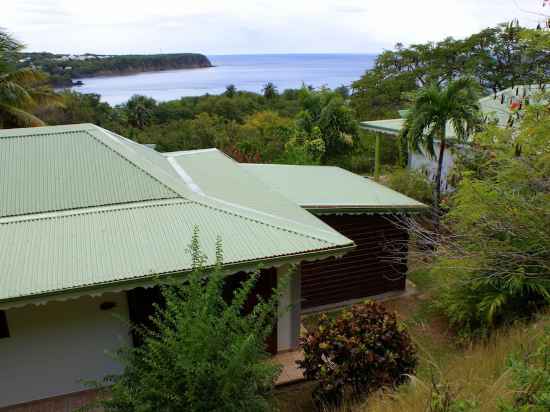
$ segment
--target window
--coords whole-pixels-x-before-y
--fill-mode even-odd
[[[0,338],[6,338],[10,337],[8,326],[7,319],[5,311],[0,310]]]

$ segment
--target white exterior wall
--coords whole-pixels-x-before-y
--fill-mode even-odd
[[[0,407],[89,389],[80,380],[101,380],[106,374],[120,373],[123,369],[106,352],[112,352],[124,345],[130,344],[131,340],[128,327],[124,322],[128,317],[128,308],[125,293],[107,294],[97,298],[85,297],[63,302],[52,302],[42,306],[29,306],[6,310],[10,337],[0,339]],[[116,307],[109,310],[100,310],[100,304],[107,301],[116,302]]]
[[[431,158],[424,153],[414,152],[409,153],[408,165],[410,169],[417,170],[426,170],[429,180],[435,181],[435,176],[437,169],[437,160]],[[443,158],[441,188],[443,192],[453,189],[447,182],[447,178],[451,171],[454,164],[453,156],[449,148],[446,148]],[[439,154],[439,144],[435,143],[434,148],[435,152]]]
[[[279,300],[278,308],[279,312],[279,316],[277,326],[277,351],[283,351],[291,350],[297,348],[299,343],[298,341],[300,333],[301,295],[301,287],[299,265],[293,272],[290,265],[285,265],[277,269],[277,279],[283,279],[288,275],[286,286]]]

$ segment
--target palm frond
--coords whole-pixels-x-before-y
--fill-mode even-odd
[[[36,105],[47,107],[64,107],[64,97],[56,93],[49,87],[43,86],[31,90],[29,93]]]
[[[0,103],[0,128],[21,127],[31,127],[44,126],[44,122],[37,117],[21,109],[20,109]]]
[[[0,53],[13,52],[20,50],[23,46],[8,33],[4,29],[0,27]]]
[[[35,69],[29,68],[25,68],[16,70],[0,75],[0,83],[5,81],[8,82],[13,82],[21,84],[32,85],[38,83],[43,82],[47,79],[47,75],[44,73]]]
[[[15,82],[7,81],[0,81],[0,101],[4,104],[21,108],[32,105],[33,104],[33,100],[27,89],[19,84]]]

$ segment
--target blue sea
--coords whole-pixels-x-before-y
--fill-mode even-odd
[[[326,86],[332,88],[344,85],[348,86],[363,75],[366,70],[372,68],[376,56],[365,54],[274,54],[272,55],[216,55],[208,56],[214,67],[208,68],[141,73],[135,75],[88,78],[81,79],[85,85],[73,88],[82,93],[95,93],[101,95],[102,100],[114,105],[126,102],[134,93],[152,97],[159,101],[171,100],[186,96],[198,96],[206,94],[222,94],[228,84],[234,84],[238,90],[260,92],[267,82],[273,82],[280,91],[290,88],[297,88],[304,84],[316,87]]]

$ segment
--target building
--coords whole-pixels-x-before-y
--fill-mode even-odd
[[[292,210],[293,219],[304,223],[323,222],[328,230],[335,230],[353,241],[357,247],[342,257],[305,262],[301,266],[301,307],[307,312],[344,304],[370,296],[405,290],[407,261],[391,259],[396,254],[390,248],[398,247],[406,250],[408,236],[405,229],[396,224],[394,217],[398,215],[423,212],[428,208],[420,203],[371,180],[337,167],[257,164],[239,164],[216,148],[162,154],[171,162],[180,165],[187,182],[198,192],[226,203],[263,211],[280,216],[292,217],[287,213]],[[299,218],[294,209],[296,204],[305,210]]]
[[[186,250],[195,227],[199,228],[202,249],[208,256],[208,264],[214,264],[216,239],[223,239],[224,269],[229,275],[228,288],[234,287],[247,273],[262,267],[258,293],[268,293],[295,263],[302,269],[293,273],[280,302],[282,308],[292,305],[292,310],[281,312],[269,346],[272,352],[296,349],[300,326],[301,304],[308,310],[403,288],[407,262],[385,262],[389,254],[383,245],[402,244],[407,235],[386,219],[396,213],[422,212],[425,206],[374,182],[334,167],[242,165],[215,149],[188,151],[162,154],[96,126],[87,124],[0,131],[0,310],[0,406],[11,410],[28,410],[29,405],[47,405],[53,412],[83,403],[90,394],[80,381],[102,379],[106,374],[121,373],[121,368],[107,353],[134,342],[126,323],[112,315],[135,322],[145,322],[155,299],[155,285],[165,277],[183,276],[192,269],[191,257]]]
[[[497,93],[479,99],[479,106],[482,114],[487,122],[491,122],[501,127],[513,126],[521,121],[521,111],[529,104],[537,101],[539,95],[547,89],[546,84],[541,87],[537,85],[520,85],[505,89]],[[401,117],[396,119],[368,121],[361,122],[362,129],[392,136],[398,136],[403,129],[408,111],[402,109],[399,113]],[[408,167],[414,170],[423,170],[430,179],[434,180],[437,168],[437,161],[423,152],[408,152]],[[454,164],[454,156],[450,150],[446,150],[443,161],[442,176],[442,190],[451,189],[447,178]],[[448,123],[446,133],[446,137],[451,145],[456,136],[452,127]],[[438,153],[438,144],[435,143],[435,153]]]
[[[262,210],[214,198],[197,190],[177,161],[93,125],[74,125],[0,131],[0,245],[0,407],[54,398],[64,405],[82,400],[87,394],[81,380],[100,379],[109,374],[121,372],[120,366],[106,353],[132,341],[127,325],[113,315],[128,319],[140,311],[140,300],[131,296],[154,285],[164,276],[184,276],[193,266],[187,250],[194,226],[198,226],[203,249],[213,264],[216,238],[221,237],[224,243],[224,269],[233,274],[254,270],[261,264],[265,270],[260,282],[272,284],[289,269],[290,264],[344,254],[354,247],[354,243],[282,197],[277,209]],[[300,324],[300,284],[297,275],[290,281],[280,306],[295,305],[278,319],[275,350],[282,351],[296,347]]]
[[[301,266],[301,290],[303,311],[316,311],[355,302],[369,296],[382,295],[405,290],[407,266],[406,257],[408,234],[395,218],[400,215],[421,213],[429,209],[425,205],[373,181],[337,167],[317,166],[243,164],[242,166],[272,188],[316,216],[332,228],[355,242],[357,248],[338,259],[330,258],[319,261],[303,262]]]

